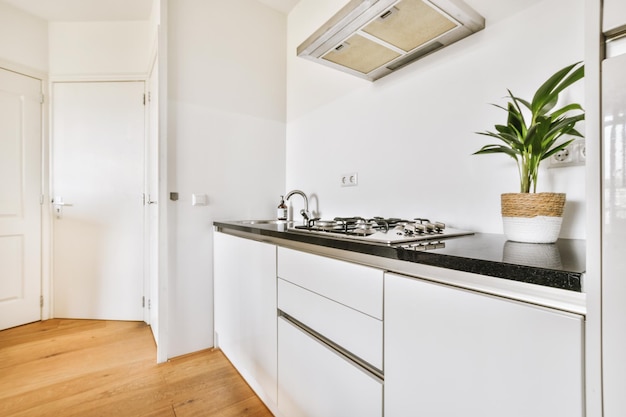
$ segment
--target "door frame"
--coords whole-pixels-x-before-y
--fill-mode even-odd
[[[156,323],[150,323],[157,328],[153,333],[157,347],[157,363],[165,363],[169,358],[169,281],[171,260],[175,255],[169,241],[170,224],[175,222],[169,207],[174,202],[169,199],[169,192],[172,180],[168,175],[168,167],[170,163],[168,133],[168,86],[167,13],[167,0],[155,0],[160,14],[156,29],[156,34],[150,56],[150,64],[145,83],[148,88],[156,70],[156,114],[150,114],[149,117],[156,117],[156,136],[155,140],[157,148],[155,164],[157,168],[157,197],[156,212],[157,233],[151,238],[156,239],[156,276],[147,277],[150,282],[150,290],[157,296],[156,311]],[[147,130],[145,140],[150,140]],[[151,110],[148,105],[147,111]]]
[[[175,247],[169,243],[170,228],[175,231],[174,206],[170,209],[174,202],[169,199],[169,190],[175,190],[175,176],[170,174],[170,167],[175,167],[174,154],[169,152],[170,144],[168,138],[168,97],[168,0],[155,0],[160,14],[157,26],[157,37],[155,47],[155,53],[158,57],[158,77],[157,84],[159,89],[158,96],[158,155],[159,193],[162,202],[158,206],[158,267],[158,322],[157,363],[163,363],[169,359],[169,321],[170,317],[169,298],[170,276],[175,276],[169,271],[175,263]]]
[[[160,152],[159,145],[159,121],[158,106],[154,114],[153,100],[159,105],[158,60],[158,56],[155,52],[152,58],[149,72],[145,84],[146,104],[145,144],[144,149],[145,155],[144,170],[145,168],[144,196],[144,285],[147,307],[144,312],[144,321],[151,325],[153,334],[158,347],[158,328],[159,324],[158,305],[159,272],[158,268],[159,250],[159,205],[162,199],[160,195],[158,172],[160,162],[158,156]],[[156,230],[152,230],[151,204],[156,204]],[[156,195],[151,195],[153,182],[156,182]],[[151,244],[157,251],[153,255],[155,259],[151,258]],[[156,295],[157,299],[153,304],[152,295]],[[150,159],[152,155],[156,155],[155,161]],[[155,167],[157,174],[154,179],[152,175],[155,171]],[[154,83],[155,90],[151,89]],[[151,319],[156,316],[155,320]]]

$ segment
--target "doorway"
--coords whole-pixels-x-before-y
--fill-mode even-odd
[[[53,294],[53,316],[57,318],[71,318],[121,320],[144,320],[144,187],[145,85],[144,81],[117,82],[55,82],[52,87],[51,190],[53,213],[52,266]]]

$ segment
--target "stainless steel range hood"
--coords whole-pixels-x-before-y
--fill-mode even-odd
[[[484,28],[484,18],[460,0],[352,0],[297,48],[297,55],[372,81],[382,77],[420,58]]]

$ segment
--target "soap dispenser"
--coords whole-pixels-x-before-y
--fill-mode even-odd
[[[286,221],[287,220],[288,210],[286,203],[285,205],[284,197],[282,194],[280,197],[281,201],[277,208],[277,219]]]

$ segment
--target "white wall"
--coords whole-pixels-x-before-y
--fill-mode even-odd
[[[168,3],[168,101],[170,154],[169,179],[180,199],[168,207],[174,211],[175,221],[170,230],[176,248],[169,279],[169,337],[168,356],[171,357],[213,346],[212,221],[218,219],[241,219],[273,217],[285,184],[285,72],[286,16],[279,13],[253,0],[175,0]],[[208,194],[208,206],[191,206],[192,193]]]
[[[100,76],[108,78],[134,76],[145,79],[151,63],[150,58],[154,42],[154,23],[147,21],[126,21],[122,22],[49,22],[50,68],[51,77],[60,78],[73,78],[85,76]]]
[[[48,25],[46,21],[25,13],[3,2],[0,2],[0,61],[3,61],[43,73],[47,73],[48,67]]]
[[[288,16],[287,188],[299,188],[317,197],[317,213],[325,218],[341,215],[426,217],[458,227],[483,232],[502,233],[499,197],[502,192],[518,192],[519,184],[514,160],[500,155],[471,156],[473,152],[490,142],[488,138],[475,134],[505,121],[504,113],[488,103],[503,104],[507,87],[520,97],[531,99],[536,87],[560,68],[584,58],[583,0],[550,0],[521,2],[513,0],[465,0],[488,19],[484,30],[372,83],[297,57],[296,47],[348,1],[344,0],[302,0]],[[585,238],[585,171],[583,166],[541,171],[538,191],[566,192],[568,200],[561,237]],[[358,171],[359,186],[344,188],[339,187],[339,175]],[[584,104],[583,82],[577,84],[569,98]]]

